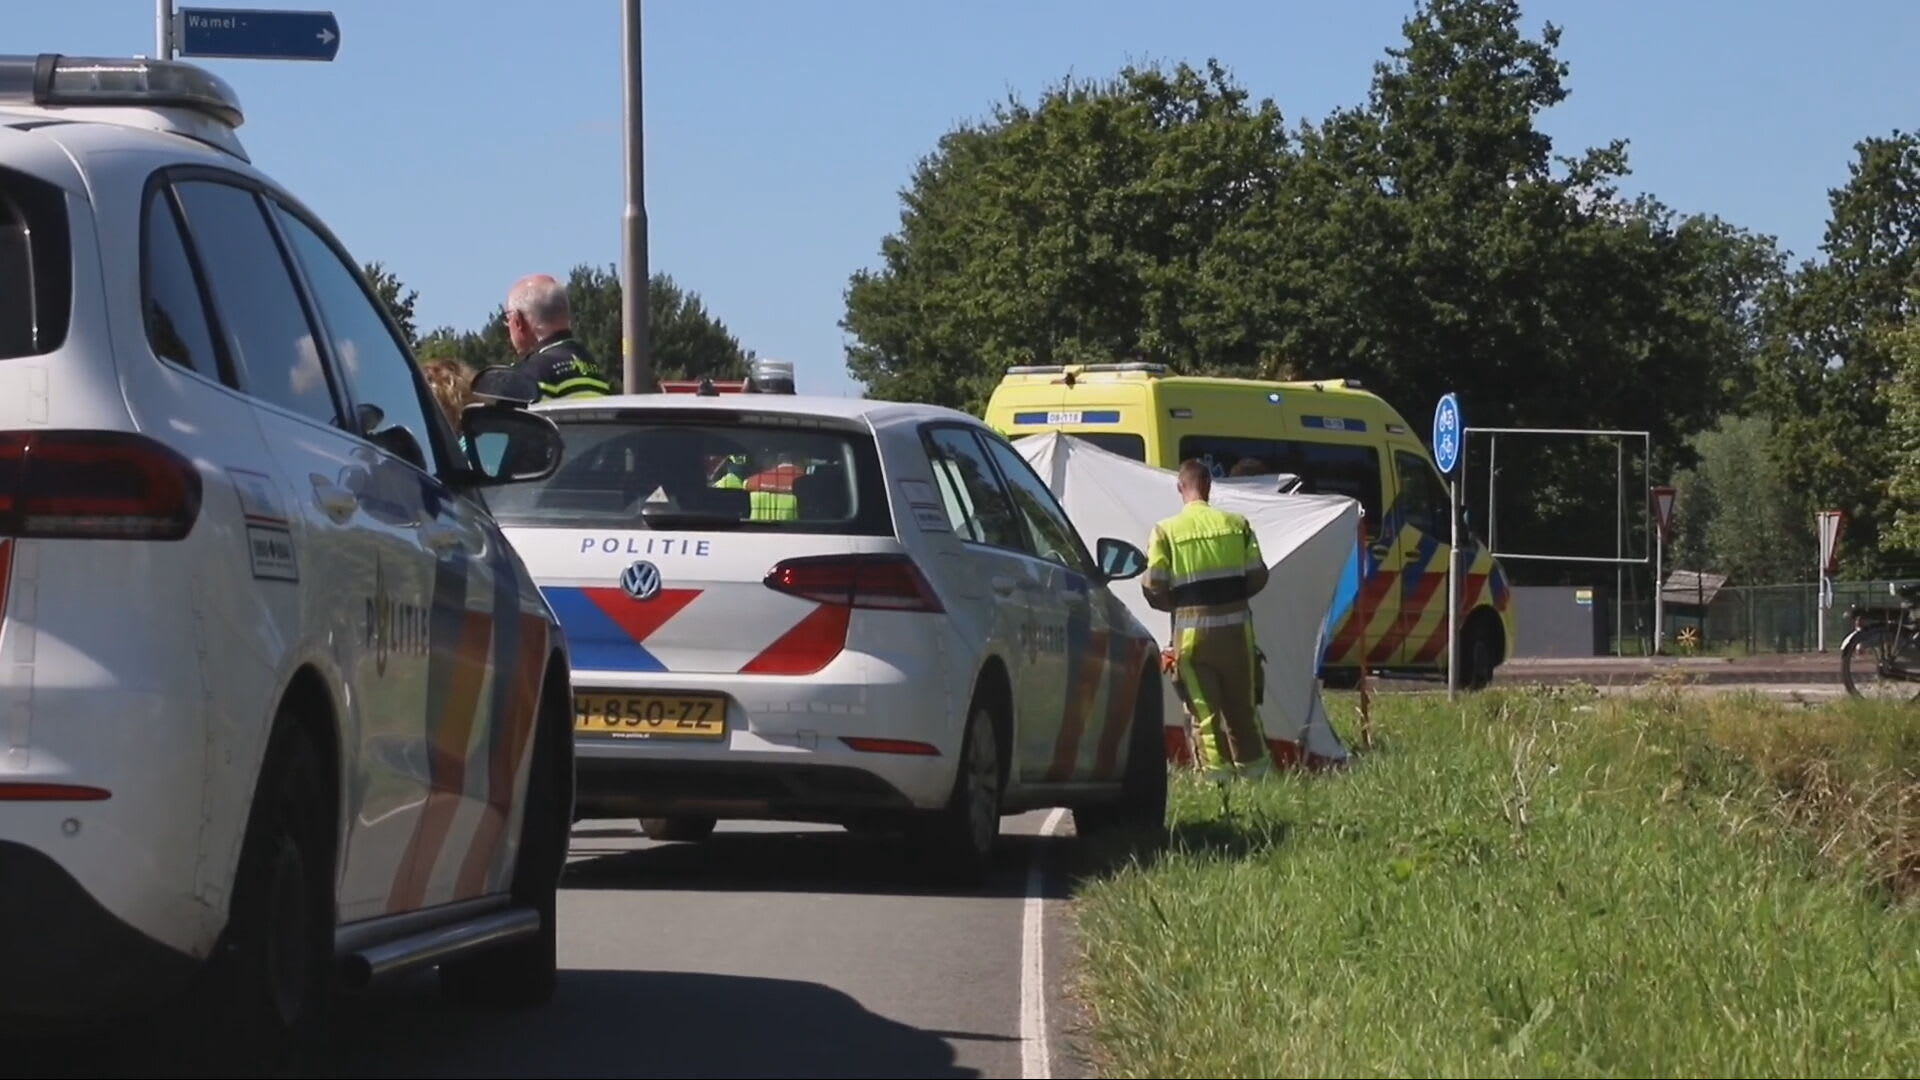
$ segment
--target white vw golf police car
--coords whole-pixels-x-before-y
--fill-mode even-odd
[[[488,483],[551,471],[561,449],[552,424],[509,404],[470,409],[462,428],[471,443],[522,472],[488,477],[464,457],[394,326],[347,252],[300,202],[249,163],[234,131],[242,116],[227,84],[194,66],[163,61],[0,56],[0,1030],[14,1037],[179,1008],[176,1027],[204,1025],[202,1048],[261,1069],[313,1028],[332,987],[438,962],[443,985],[458,998],[538,1003],[554,986],[554,899],[571,821],[572,741],[568,657],[550,609],[478,497]]]
[[[580,816],[640,818],[653,836],[698,840],[721,818],[831,821],[857,828],[906,826],[962,876],[976,875],[992,854],[1003,814],[1041,807],[1072,806],[1083,832],[1119,821],[1158,826],[1165,812],[1167,766],[1156,643],[1108,586],[1143,571],[1144,555],[1126,540],[1102,539],[1092,555],[1048,488],[1006,440],[976,419],[944,407],[747,392],[727,395],[634,395],[541,402],[533,411],[556,422],[566,445],[563,465],[549,477],[490,489],[487,500],[557,613],[571,646]]]

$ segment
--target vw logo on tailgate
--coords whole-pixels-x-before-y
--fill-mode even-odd
[[[660,592],[662,584],[661,574],[656,566],[649,561],[642,560],[631,563],[624,571],[621,577],[621,586],[632,599],[643,601],[652,599]]]

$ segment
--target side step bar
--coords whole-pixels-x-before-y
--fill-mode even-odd
[[[541,914],[533,908],[510,908],[362,948],[341,956],[341,974],[349,989],[357,989],[396,973],[433,964],[483,948],[507,944],[536,935],[541,930]]]

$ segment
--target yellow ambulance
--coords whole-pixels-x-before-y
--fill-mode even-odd
[[[1300,477],[1299,492],[1350,496],[1363,510],[1362,586],[1350,612],[1330,631],[1322,666],[1330,686],[1353,683],[1363,662],[1371,670],[1445,672],[1449,513],[1447,487],[1420,436],[1391,405],[1353,381],[1281,382],[1173,375],[1162,363],[1013,366],[996,389],[982,419],[1012,439],[1058,430],[1135,460],[1171,470],[1190,457],[1206,462],[1216,476],[1283,473]],[[1515,631],[1511,588],[1489,549],[1469,531],[1462,552],[1460,685],[1484,687],[1510,654]]]

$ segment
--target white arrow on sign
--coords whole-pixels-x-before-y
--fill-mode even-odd
[[[323,28],[316,35],[323,44],[330,45],[336,37],[330,30]]]

